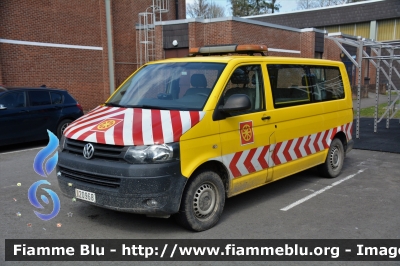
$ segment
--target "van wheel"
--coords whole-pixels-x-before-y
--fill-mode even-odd
[[[57,128],[57,135],[58,139],[61,139],[61,135],[62,136],[64,131],[66,128],[72,121],[71,119],[64,119],[66,120],[62,120],[59,124]]]
[[[340,173],[343,166],[344,158],[345,155],[343,145],[340,139],[336,138],[335,138],[330,145],[327,157],[325,163],[319,165],[318,169],[321,175],[327,178],[332,178],[337,177]]]
[[[190,178],[183,194],[180,209],[178,213],[174,215],[177,222],[184,227],[196,231],[203,231],[213,227],[219,220],[223,210],[225,201],[225,190],[224,185],[219,175],[212,171],[204,170]]]

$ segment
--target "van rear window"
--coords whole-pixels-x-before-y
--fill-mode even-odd
[[[337,67],[298,65],[267,65],[268,71],[275,109],[278,108],[311,103],[334,100],[344,98],[344,91],[342,79],[339,68]]]

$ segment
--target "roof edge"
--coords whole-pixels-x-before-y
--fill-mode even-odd
[[[379,2],[382,2],[386,0],[367,0],[369,1],[365,1],[353,3],[343,4],[331,6],[321,7],[308,9],[292,11],[280,13],[258,15],[248,16],[241,17],[247,19],[258,18],[274,16],[285,15],[299,13],[316,11],[321,10],[346,7],[352,6],[363,5]]]
[[[172,25],[190,23],[195,23],[193,22],[202,23],[212,23],[217,22],[234,21],[246,23],[256,25],[264,26],[273,28],[286,30],[300,33],[303,32],[308,32],[312,31],[320,33],[327,33],[325,32],[327,31],[314,28],[308,28],[300,29],[287,26],[285,26],[277,24],[255,20],[251,20],[240,17],[235,17],[231,16],[229,17],[225,17],[209,19],[197,18],[193,18],[177,20],[171,20],[167,21],[155,22],[155,25]],[[136,26],[136,29],[139,29],[139,26]]]

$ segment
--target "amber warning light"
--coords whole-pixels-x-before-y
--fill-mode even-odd
[[[211,55],[216,55],[237,54],[243,54],[252,55],[255,53],[259,53],[264,56],[266,56],[268,51],[268,49],[266,45],[255,45],[250,44],[238,45],[235,44],[231,45],[227,45],[209,46],[190,48],[189,51],[189,56],[193,56],[200,55],[204,56]]]

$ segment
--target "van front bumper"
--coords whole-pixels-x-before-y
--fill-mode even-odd
[[[60,188],[64,195],[71,198],[76,198],[76,189],[85,191],[95,193],[95,202],[91,202],[78,199],[76,200],[102,207],[119,211],[146,214],[152,216],[165,216],[178,212],[180,205],[181,198],[187,179],[181,174],[179,161],[160,164],[131,164],[121,161],[111,161],[99,159],[86,160],[81,156],[66,152],[60,152],[57,168],[57,177]]]

